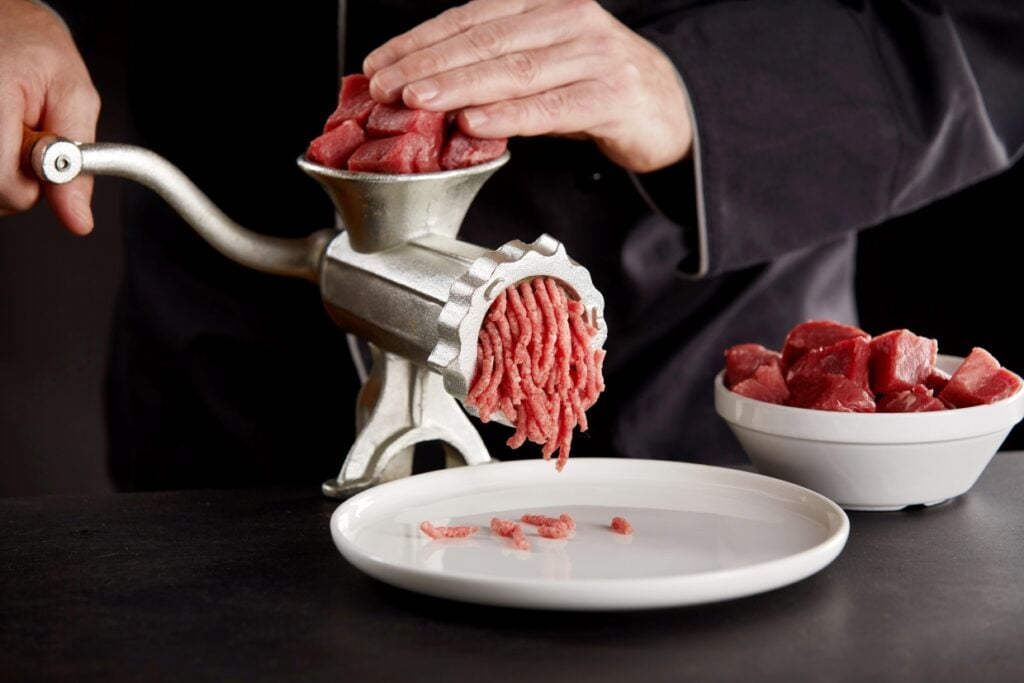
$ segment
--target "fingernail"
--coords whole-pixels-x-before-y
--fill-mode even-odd
[[[363,62],[363,74],[370,78],[378,72],[391,65],[395,60],[391,58],[388,51],[377,49],[367,55]]]
[[[471,128],[477,128],[485,124],[488,120],[487,114],[480,110],[468,110],[463,112],[464,122]]]
[[[403,80],[401,75],[392,70],[392,71],[385,70],[377,74],[373,77],[372,81],[380,91],[389,97],[393,96],[403,86]]]
[[[435,98],[439,91],[437,83],[432,79],[425,79],[412,84],[406,87],[419,102],[427,102]]]

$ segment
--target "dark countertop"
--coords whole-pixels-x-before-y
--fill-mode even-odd
[[[696,607],[621,613],[554,613],[473,606],[420,596],[381,584],[356,571],[336,552],[327,525],[337,502],[320,497],[318,490],[273,489],[0,499],[0,680],[295,680],[308,681],[391,680],[671,681],[688,680],[1022,680],[1024,663],[1024,452],[999,453],[969,494],[933,508],[889,513],[851,513],[851,534],[844,552],[825,570],[794,585],[757,596]]]

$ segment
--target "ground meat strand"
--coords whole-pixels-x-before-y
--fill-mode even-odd
[[[565,531],[561,536],[547,536],[561,538],[568,534],[569,531],[575,527],[575,523],[567,514],[563,514],[560,518],[549,517],[541,514],[524,514],[520,517],[522,522],[539,527]]]
[[[522,550],[530,550],[530,545],[521,528],[517,526],[510,537],[517,549]]]
[[[497,535],[510,538],[517,549],[522,550],[529,550],[530,546],[520,526],[511,520],[506,520],[495,517],[491,519],[490,525],[493,532]]]
[[[420,526],[420,530],[432,539],[451,538],[464,538],[469,536],[478,531],[478,527],[470,526],[441,526],[435,527],[428,521],[423,521]]]
[[[633,528],[629,522],[623,517],[614,517],[611,522],[610,526],[617,533],[625,535],[631,535],[633,532]]]
[[[505,289],[492,304],[479,335],[475,376],[467,396],[467,404],[476,407],[482,422],[488,422],[499,409],[516,429],[506,444],[516,449],[528,440],[542,446],[542,455],[546,460],[558,452],[556,468],[560,471],[569,457],[573,430],[578,426],[581,432],[588,428],[585,411],[591,407],[604,389],[602,374],[604,350],[591,348],[591,341],[598,330],[587,321],[585,308],[581,302],[569,298],[564,289],[552,278],[534,278]]]
[[[559,522],[557,525],[543,526],[538,527],[537,531],[538,535],[546,538],[559,539],[566,538],[570,532],[567,526],[563,523]]]
[[[491,519],[490,525],[493,532],[499,536],[510,537],[514,531],[518,526],[515,522],[495,517]]]

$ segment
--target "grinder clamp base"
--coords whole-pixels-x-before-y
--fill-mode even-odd
[[[426,441],[441,441],[444,446],[447,467],[456,464],[461,459],[468,465],[486,464],[492,460],[481,438],[454,397],[447,392],[441,376],[402,357],[371,346],[374,362],[370,375],[360,391],[357,402],[357,438],[350,449],[337,478],[325,481],[322,485],[324,495],[334,498],[345,498],[377,484],[411,474],[414,445]]]

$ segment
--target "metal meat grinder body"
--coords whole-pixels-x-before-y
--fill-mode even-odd
[[[342,498],[375,484],[411,473],[413,448],[419,442],[438,440],[444,444],[448,465],[460,459],[471,466],[492,461],[480,437],[458,403],[465,400],[475,372],[478,334],[491,303],[506,287],[537,276],[557,278],[571,295],[584,303],[589,322],[599,330],[591,344],[601,348],[608,333],[603,318],[604,301],[586,269],[569,259],[562,244],[546,234],[529,244],[514,240],[493,251],[456,238],[467,209],[486,179],[508,161],[509,155],[466,169],[414,175],[390,175],[338,171],[298,159],[299,167],[323,186],[334,203],[345,230],[320,230],[303,239],[285,239],[256,234],[231,221],[178,169],[157,154],[143,148],[110,143],[81,144],[42,133],[26,137],[24,160],[44,182],[65,183],[82,174],[122,176],[147,186],[168,202],[197,233],[224,255],[255,270],[318,282],[327,312],[338,325],[370,342],[374,363],[357,399],[356,436],[337,477],[323,484],[325,495]]]

